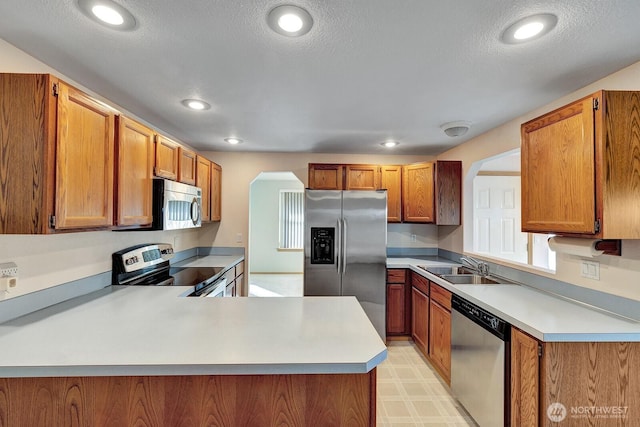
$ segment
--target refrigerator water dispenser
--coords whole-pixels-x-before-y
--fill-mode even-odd
[[[331,227],[311,227],[311,264],[334,264],[335,262],[334,252],[335,246],[335,228]]]

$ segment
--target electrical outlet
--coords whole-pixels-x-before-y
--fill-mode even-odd
[[[4,263],[0,264],[0,277],[4,276],[11,277],[17,277],[18,275],[18,266],[13,262],[6,262],[8,263]]]
[[[410,239],[411,237],[411,242],[416,242],[416,234],[411,234]]]
[[[238,243],[242,243],[242,233],[237,233],[236,238],[236,242]]]
[[[600,280],[599,267],[599,261],[587,261],[583,260],[581,263],[581,276],[587,278],[596,280]]]

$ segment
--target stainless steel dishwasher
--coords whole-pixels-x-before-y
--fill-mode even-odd
[[[451,327],[451,389],[452,393],[481,427],[509,426],[509,383],[510,379],[509,358],[510,325],[503,320],[454,294],[452,298]]]

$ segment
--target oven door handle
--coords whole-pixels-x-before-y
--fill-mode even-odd
[[[199,297],[215,297],[220,296],[221,293],[224,296],[225,287],[226,289],[227,279],[225,278],[217,281],[213,284],[204,292]]]

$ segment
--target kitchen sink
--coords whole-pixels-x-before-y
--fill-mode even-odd
[[[474,272],[464,267],[458,266],[434,267],[420,266],[418,267],[428,272],[439,276],[446,275],[474,274]]]
[[[458,274],[448,275],[440,275],[441,278],[453,284],[480,284],[484,285],[497,284],[502,284],[502,282],[496,278],[484,276],[473,274]]]

